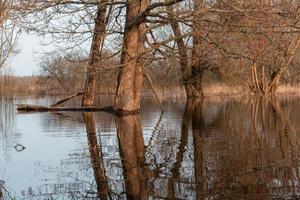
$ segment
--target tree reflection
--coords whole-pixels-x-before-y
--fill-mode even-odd
[[[196,189],[197,199],[202,199],[205,192],[204,189],[204,183],[203,164],[204,160],[203,153],[204,144],[203,143],[202,132],[201,127],[203,126],[203,122],[202,105],[203,101],[201,100],[200,100],[192,102],[193,106],[194,109],[192,113],[193,113],[192,122],[193,142],[194,146],[194,165],[195,181]]]
[[[142,132],[140,119],[140,115],[132,115],[126,116],[116,117],[116,123],[119,146],[120,155],[122,163],[123,171],[123,175],[125,179],[126,194],[128,199],[147,199],[147,189],[146,184],[147,182],[144,169],[144,160],[145,152],[144,141]]]
[[[175,199],[176,197],[176,190],[175,192],[176,185],[180,180],[180,169],[182,165],[182,163],[184,159],[184,153],[186,152],[186,148],[188,143],[189,131],[193,109],[194,107],[192,102],[188,101],[185,107],[182,122],[181,137],[180,135],[179,145],[177,149],[178,150],[176,154],[176,159],[171,170],[172,176],[169,178],[168,183],[168,198],[171,199]]]
[[[6,147],[13,146],[17,142],[15,136],[15,134],[13,134],[14,130],[13,131],[15,124],[15,113],[14,102],[13,100],[0,97],[0,148],[5,150],[3,151],[4,155],[0,155],[6,157],[4,158],[9,158],[10,156],[8,151],[6,151]],[[2,171],[0,167],[0,169],[0,174]]]
[[[199,200],[203,195],[204,191],[203,184],[204,180],[203,173],[203,144],[201,132],[201,125],[203,124],[202,109],[202,99],[198,100],[188,100],[186,104],[182,120],[182,125],[181,134],[179,142],[178,150],[176,154],[176,159],[171,170],[172,175],[168,181],[168,195],[167,199],[176,199],[176,184],[178,184],[182,181],[181,179],[180,170],[184,161],[184,155],[188,147],[188,141],[190,130],[192,129],[193,146],[194,152],[193,150],[194,158],[194,172],[196,196]]]
[[[50,177],[51,173],[60,178],[64,175],[69,178],[62,181],[54,179],[46,182],[34,190],[30,187],[23,197],[52,197],[58,199],[58,195],[63,196],[67,199],[75,199],[70,194],[75,195],[79,199],[134,199],[265,199],[269,198],[284,199],[282,198],[297,199],[300,193],[299,186],[299,138],[297,134],[299,127],[295,125],[295,121],[300,119],[297,113],[292,112],[299,103],[289,104],[274,98],[251,98],[244,101],[229,101],[215,102],[205,99],[187,102],[184,110],[173,108],[166,112],[164,117],[160,116],[157,125],[153,121],[153,115],[146,113],[143,119],[142,127],[139,115],[117,117],[111,116],[106,120],[105,116],[91,113],[83,113],[83,117],[87,134],[88,146],[84,146],[84,150],[80,149],[62,161],[60,167],[37,164],[37,167],[42,168],[39,173],[45,173],[45,177]],[[97,125],[103,128],[106,123],[111,124],[111,120],[115,117],[116,131],[113,126],[103,130],[100,141],[94,116],[98,118]],[[90,158],[85,155],[88,147]],[[71,116],[77,120],[78,116]],[[72,174],[68,172],[77,172]]]
[[[88,142],[91,161],[97,187],[97,195],[99,199],[108,199],[108,198],[110,191],[108,182],[103,164],[103,158],[101,150],[101,144],[100,142],[98,143],[96,131],[96,126],[93,114],[91,113],[83,113],[83,117],[86,127]]]

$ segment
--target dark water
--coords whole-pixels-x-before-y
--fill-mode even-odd
[[[153,100],[145,98],[141,116],[137,115],[119,118],[107,113],[74,113],[73,112],[17,114],[14,107],[16,103],[29,103],[45,105],[55,102],[54,98],[16,100],[0,99],[0,185],[5,199],[73,199],[243,199],[300,199],[300,153],[299,149],[300,111],[300,98],[293,98],[279,99],[206,99],[202,101],[186,103],[182,100],[166,103],[166,111],[163,115]],[[98,102],[103,106],[112,104],[113,100],[107,97]],[[24,150],[20,149],[19,144],[26,146]]]

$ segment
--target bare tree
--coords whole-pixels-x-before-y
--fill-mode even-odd
[[[12,13],[13,1],[7,0],[5,0],[0,2],[0,68],[4,67],[11,54],[14,53],[14,48],[16,40],[18,37],[18,31],[16,26],[16,22],[14,20]]]
[[[113,68],[119,71],[117,86],[115,106],[118,113],[123,114],[136,113],[140,111],[141,94],[146,67],[159,60],[179,61],[182,73],[182,81],[188,98],[195,98],[203,96],[203,86],[206,81],[205,76],[211,72],[216,76],[221,77],[225,70],[226,77],[238,77],[240,85],[248,79],[247,87],[253,94],[267,94],[274,93],[279,84],[280,80],[288,70],[296,54],[300,42],[299,37],[299,5],[294,1],[253,1],[249,2],[234,0],[201,1],[189,0],[173,0],[155,1],[143,0],[123,1],[99,0],[83,1],[79,0],[71,1],[55,1],[27,0],[20,3],[27,17],[26,29],[43,34],[50,34],[56,39],[69,41],[69,49],[73,48],[86,49],[86,44],[91,45],[82,106],[92,106],[97,84],[96,77],[105,69],[101,69],[100,64],[105,59],[101,51],[106,47],[112,52],[108,57],[120,58],[120,63]],[[113,41],[117,41],[115,46]]]
[[[105,4],[109,1],[105,0],[99,1],[99,2],[97,14],[95,21],[93,36],[90,55],[90,61],[89,66],[87,70],[86,81],[83,98],[82,101],[82,106],[89,106],[93,105],[94,100],[96,83],[97,78],[97,73],[99,73],[97,66],[99,66],[100,61],[99,60],[101,57],[101,53],[104,40],[106,35],[107,17],[106,18],[107,11],[107,7]]]

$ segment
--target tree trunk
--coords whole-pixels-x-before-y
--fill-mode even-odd
[[[192,29],[193,27],[193,42],[191,72],[189,76],[189,83],[188,87],[190,87],[187,94],[188,98],[197,98],[203,96],[202,78],[205,70],[203,66],[201,66],[202,45],[201,38],[201,25],[199,24],[201,20],[199,18],[201,17],[200,13],[201,9],[203,6],[203,2],[199,0],[194,2],[194,7],[193,24]]]
[[[186,46],[183,39],[179,24],[176,20],[172,6],[167,7],[168,16],[171,20],[170,24],[174,34],[176,43],[178,48],[180,58],[180,62],[183,82],[185,87],[187,99],[200,97],[203,95],[202,88],[202,77],[204,70],[200,65],[201,47],[200,30],[200,26],[196,23],[199,23],[197,19],[197,14],[200,10],[202,5],[202,1],[195,1],[194,4],[194,19],[193,30],[194,34],[193,43],[192,62],[190,65],[188,62],[188,55]]]
[[[143,32],[145,31],[144,23],[138,20],[137,19],[147,6],[148,6],[149,2],[148,0],[133,0],[128,3],[127,8],[125,29],[121,59],[121,65],[122,67],[119,73],[118,80],[117,92],[116,97],[116,109],[118,114],[122,115],[140,113],[140,108],[141,92],[143,84],[144,76],[142,60],[140,58],[141,54],[140,53],[144,50],[145,36]]]
[[[170,18],[171,22],[170,24],[174,35],[176,39],[175,40],[178,49],[181,68],[182,74],[183,83],[185,87],[186,95],[188,96],[189,92],[190,94],[188,84],[191,72],[191,69],[189,64],[188,63],[188,58],[187,49],[183,39],[179,24],[178,23],[174,14],[173,7],[171,6],[167,6],[168,17]],[[166,0],[164,1],[168,2]]]
[[[97,72],[101,55],[100,47],[104,41],[104,39],[106,31],[106,14],[107,6],[102,5],[107,1],[105,0],[99,2],[97,14],[95,21],[95,26],[93,36],[92,44],[91,48],[89,65],[87,69],[86,80],[84,92],[82,100],[82,106],[92,106],[94,102],[95,93],[97,76],[99,72]]]

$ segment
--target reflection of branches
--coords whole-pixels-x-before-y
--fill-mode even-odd
[[[172,174],[168,181],[168,198],[172,199],[176,199],[175,192],[175,184],[180,181],[180,169],[182,166],[183,158],[187,148],[190,125],[192,124],[193,147],[194,149],[194,167],[195,179],[196,193],[198,200],[204,196],[204,191],[203,161],[204,160],[203,153],[203,142],[201,130],[201,126],[203,125],[202,108],[202,104],[203,102],[201,98],[200,100],[189,100],[186,104],[184,113],[182,121],[182,129],[180,141],[176,155],[176,159],[171,170]]]
[[[182,121],[182,129],[181,134],[180,143],[177,149],[178,150],[176,154],[176,159],[172,169],[171,170],[172,176],[169,178],[168,183],[168,198],[173,199],[175,199],[175,183],[179,180],[180,176],[180,172],[179,171],[181,167],[183,160],[183,156],[186,150],[187,142],[188,144],[189,126],[190,124],[193,111],[193,102],[189,100],[186,104],[184,113]]]
[[[284,137],[286,137],[291,147],[291,154],[292,158],[294,158],[296,150],[295,148],[298,146],[297,135],[294,129],[291,124],[289,119],[281,109],[281,107],[279,102],[275,97],[271,97],[269,101],[272,107],[274,114],[276,125],[277,132],[279,135],[279,141],[282,153],[283,153],[283,157],[285,158],[284,149],[282,145],[283,145],[283,141]]]
[[[160,116],[154,128],[153,129],[152,134],[149,141],[147,147],[147,151],[145,152],[150,152],[149,150],[154,147],[153,145],[153,141],[156,136],[156,134],[160,132],[160,128],[163,117],[164,112],[161,112]]]
[[[2,151],[5,155],[3,156],[8,157],[9,157],[9,154],[6,147],[8,146],[12,146],[16,141],[14,141],[15,139],[11,133],[12,130],[14,126],[15,121],[14,102],[11,100],[6,99],[4,98],[0,98],[0,143],[0,147],[4,148],[2,150]]]
[[[0,180],[0,200],[10,200],[8,199],[13,200],[15,199],[10,193],[7,188],[6,188],[4,183],[6,183],[2,180]]]
[[[258,147],[256,148],[261,149],[261,142],[259,136],[258,137],[257,127],[258,113],[260,104],[262,100],[261,98],[254,98],[252,104],[251,121],[251,144],[254,143],[255,147]],[[263,108],[262,110],[264,110]]]

